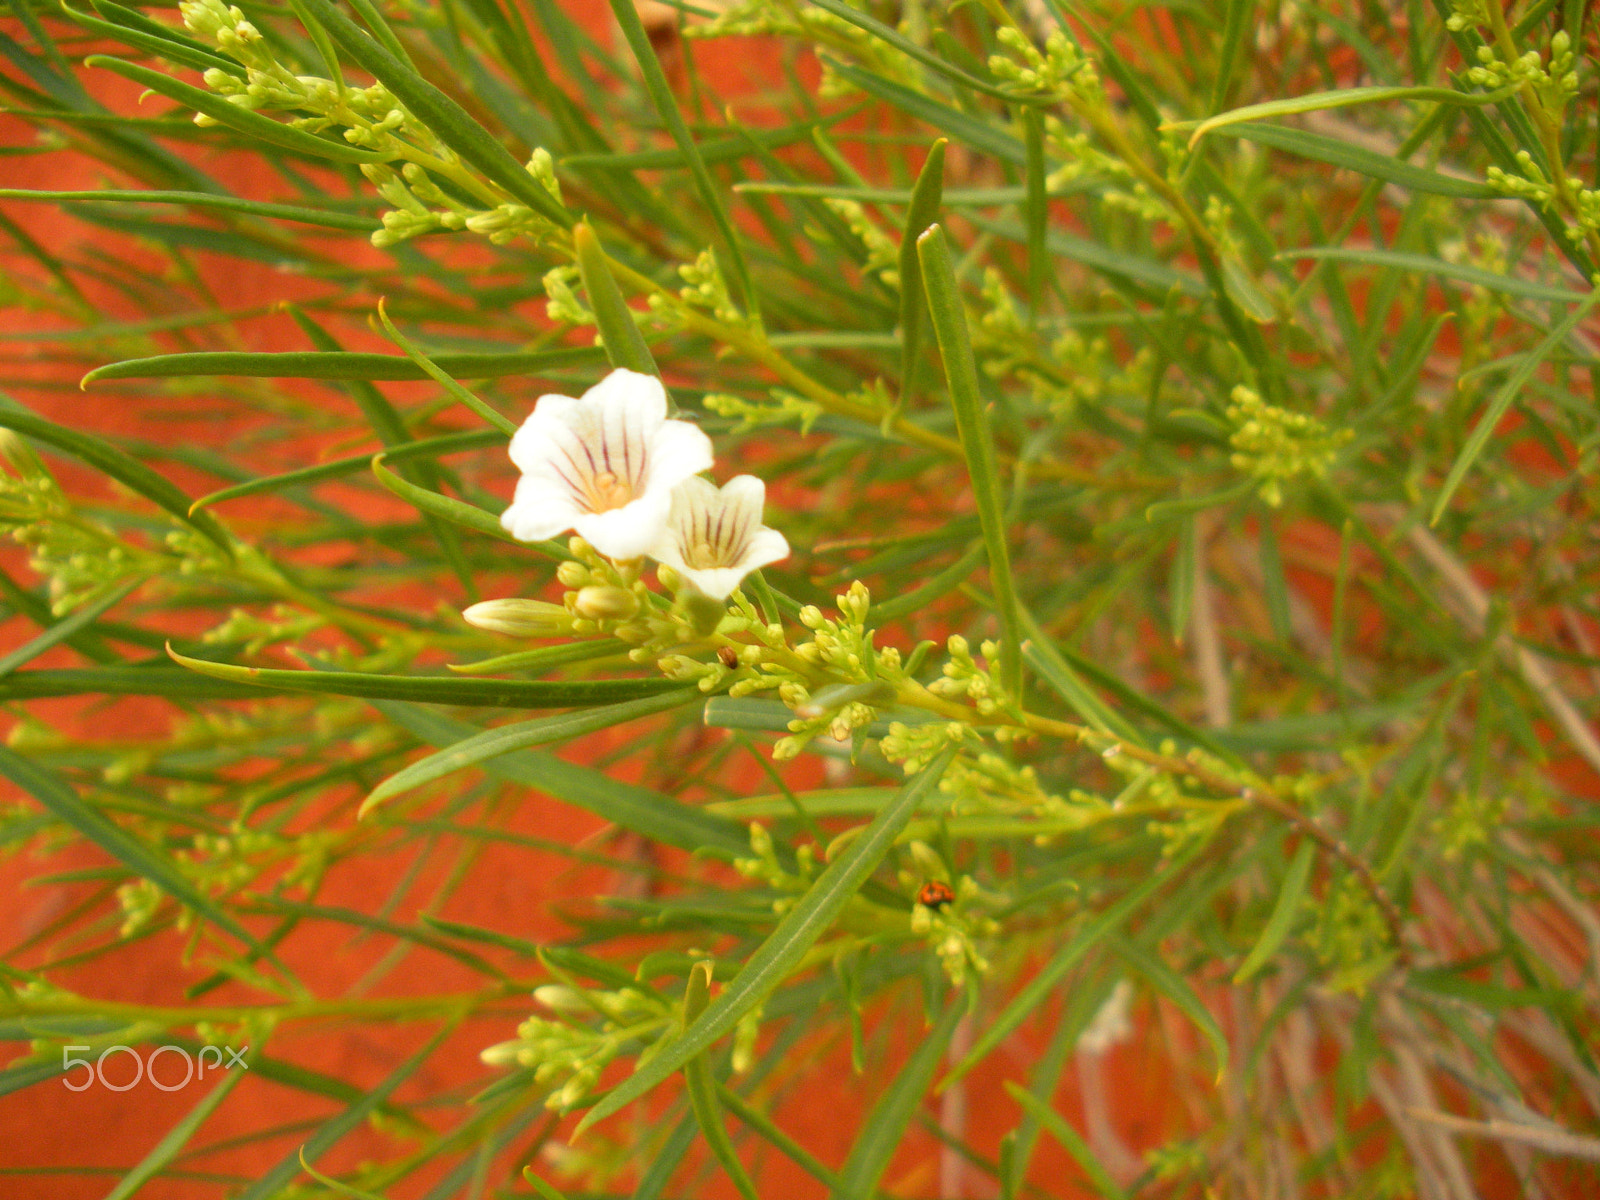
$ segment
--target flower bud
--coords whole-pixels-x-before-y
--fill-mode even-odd
[[[638,611],[639,603],[637,596],[631,591],[613,586],[587,586],[578,591],[574,604],[574,611],[579,617],[593,621],[612,620],[622,620],[632,616]]]
[[[564,1013],[581,1013],[586,1014],[592,1011],[592,1007],[578,990],[566,985],[553,984],[539,986],[532,991],[536,1001],[555,1012]]]
[[[462,612],[463,620],[475,627],[509,636],[533,638],[563,636],[571,631],[571,616],[562,606],[530,599],[508,598],[485,601],[471,606]]]

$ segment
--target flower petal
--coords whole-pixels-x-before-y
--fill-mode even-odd
[[[573,522],[581,511],[566,488],[559,484],[536,475],[525,475],[518,483],[512,504],[501,515],[501,524],[516,540],[528,542],[545,540],[573,527]]]
[[[653,376],[618,368],[576,399],[558,394],[545,394],[513,437],[508,452],[524,475],[502,523],[519,538],[537,531],[535,540],[574,528],[603,554],[618,558],[634,558],[648,551],[660,538],[670,510],[673,486],[711,466],[711,442],[704,432],[685,421],[668,420],[665,387]]]
[[[789,556],[789,547],[783,535],[761,524],[765,484],[757,477],[742,474],[719,489],[699,476],[685,479],[673,490],[672,505],[664,535],[651,554],[706,595],[719,600],[728,598],[750,571]]]
[[[679,420],[665,420],[655,434],[649,450],[651,456],[645,483],[652,490],[659,487],[669,491],[684,480],[711,468],[714,458],[711,440],[698,426]]]
[[[580,512],[573,520],[571,527],[603,555],[620,561],[648,555],[662,539],[670,506],[670,495],[664,491],[652,489],[634,501],[620,508],[598,513]]]

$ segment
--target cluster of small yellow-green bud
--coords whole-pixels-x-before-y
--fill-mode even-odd
[[[802,38],[809,45],[850,56],[879,75],[909,84],[916,78],[917,64],[901,51],[840,16],[800,0],[735,0],[709,21],[683,26],[684,35],[693,38],[732,36],[773,36]],[[824,99],[838,99],[855,92],[855,86],[832,69],[830,56],[824,54],[821,58],[823,72],[817,93]]]
[[[255,829],[237,829],[226,834],[196,834],[190,848],[173,852],[172,862],[203,893],[220,893],[236,890],[250,884],[279,861],[299,854],[299,840]],[[166,892],[145,878],[119,886],[116,895],[123,914],[122,935],[127,936],[147,926],[168,897]],[[329,848],[327,837],[313,837],[317,876],[326,863]],[[196,919],[193,909],[179,905],[176,921],[180,929],[189,929]],[[296,862],[296,882],[305,884],[314,878],[305,863]]]
[[[781,388],[772,388],[770,394],[775,403],[752,402],[730,394],[708,393],[702,397],[702,406],[719,415],[739,422],[730,432],[739,433],[762,427],[796,423],[802,434],[809,433],[812,426],[824,411],[821,405]]]
[[[682,300],[691,307],[710,311],[718,320],[730,325],[748,324],[748,319],[733,302],[714,250],[708,247],[700,253],[693,262],[679,265],[678,272],[686,285],[679,290]],[[658,322],[670,325],[678,321],[670,301],[660,294],[652,293],[647,301]]]
[[[973,756],[962,755],[953,760],[940,780],[939,790],[950,798],[950,813],[955,814],[976,812],[1041,815],[1048,809],[1059,811],[1067,808],[1066,802],[1044,790],[1032,766],[1017,766],[1004,757],[991,751],[982,751]]]
[[[810,886],[817,872],[816,847],[810,843],[801,844],[796,850],[796,869],[790,872],[778,859],[770,832],[762,825],[753,822],[748,826],[752,855],[735,859],[733,866],[744,878],[762,881],[778,894],[771,904],[774,914],[780,916],[789,911]]]
[[[228,551],[211,539],[192,527],[181,525],[169,530],[162,539],[168,552],[178,560],[175,564],[169,564],[166,569],[188,576],[225,576],[231,574],[234,562]]]
[[[1452,32],[1461,32],[1470,28],[1482,28],[1491,24],[1491,16],[1488,5],[1493,0],[1451,0],[1451,14],[1446,20],[1446,27]]]
[[[313,132],[332,127],[343,127],[346,141],[382,153],[397,154],[401,145],[393,135],[408,130],[408,116],[391,92],[381,83],[358,89],[322,77],[296,75],[276,60],[270,44],[238,8],[225,6],[220,0],[185,0],[179,7],[190,30],[245,66],[245,78],[223,68],[207,68],[202,77],[207,86],[236,106],[252,110],[310,112],[315,116],[290,120],[291,126]],[[214,118],[198,113],[193,120],[201,126],[218,124]]]
[[[942,677],[929,684],[929,692],[948,698],[965,698],[973,704],[981,715],[993,716],[1013,706],[987,668],[978,664],[965,637],[956,633],[947,640],[948,659],[942,669]],[[1000,651],[999,642],[986,639],[980,646],[981,654],[988,664],[997,661]]]
[[[1488,167],[1487,182],[1505,195],[1514,196],[1549,212],[1557,209],[1559,197],[1557,187],[1550,181],[1531,154],[1525,150],[1518,150],[1514,156],[1518,166],[1518,173],[1509,173],[1496,166]],[[1580,187],[1569,180],[1570,193],[1575,209],[1570,215],[1574,221],[1564,230],[1570,240],[1579,241],[1588,233],[1600,230],[1600,190]]]
[[[493,208],[476,213],[465,220],[464,226],[467,230],[485,237],[494,245],[505,245],[524,236],[538,242],[554,229],[553,223],[530,208],[517,202],[508,201]]]
[[[1446,860],[1457,860],[1476,848],[1487,847],[1493,834],[1504,824],[1508,805],[1504,794],[1480,789],[1462,788],[1455,794],[1447,809],[1433,820],[1430,841],[1439,847]]]
[[[977,342],[984,345],[996,344],[1000,346],[1027,339],[1029,335],[1028,325],[1002,274],[996,266],[985,267],[980,290],[985,306],[979,318]]]
[[[574,264],[565,264],[554,267],[542,276],[542,284],[547,298],[546,311],[550,319],[555,322],[580,326],[593,325],[595,321],[594,314],[575,292],[574,286],[581,278],[580,269]]]
[[[110,532],[80,519],[42,521],[13,528],[12,539],[31,548],[30,569],[48,580],[52,614],[62,616],[158,561],[157,557],[120,541]]]
[[[1302,904],[1315,923],[1304,937],[1321,964],[1335,968],[1328,985],[1334,989],[1362,993],[1370,982],[1388,968],[1393,959],[1393,952],[1383,915],[1367,887],[1353,874],[1346,874],[1331,885],[1326,896],[1319,900],[1308,894]]]
[[[1481,87],[1493,90],[1519,84],[1529,84],[1552,112],[1558,114],[1568,99],[1579,92],[1579,80],[1575,67],[1576,59],[1569,34],[1559,30],[1552,38],[1548,65],[1537,50],[1529,49],[1510,62],[1502,60],[1492,45],[1480,45],[1475,52],[1477,63],[1466,72],[1469,81]]]
[[[568,589],[563,598],[563,605],[572,616],[570,631],[577,635],[611,634],[638,614],[651,600],[651,594],[641,577],[640,561],[615,562],[602,556],[581,537],[572,536],[568,544],[574,559],[564,561],[557,569],[557,579]]]
[[[1229,439],[1233,452],[1231,460],[1235,467],[1257,478],[1259,496],[1274,508],[1282,503],[1284,482],[1301,476],[1322,479],[1340,449],[1354,437],[1351,430],[1331,430],[1312,414],[1294,413],[1265,402],[1254,390],[1242,385],[1234,388],[1226,414],[1234,427]]]
[[[323,617],[297,610],[285,605],[275,605],[265,617],[242,609],[234,608],[225,620],[205,633],[201,640],[207,644],[244,644],[245,654],[255,655],[268,646],[286,642],[294,642],[326,623]]]
[[[1153,193],[1122,159],[1096,147],[1090,134],[1080,129],[1070,129],[1053,115],[1045,115],[1045,144],[1048,157],[1060,163],[1046,176],[1046,189],[1053,193],[1076,183],[1092,181],[1101,204],[1132,214],[1147,223],[1164,222],[1175,225],[1177,219],[1169,205]],[[1166,150],[1171,141],[1165,138],[1160,146]],[[1182,150],[1182,142],[1175,142],[1176,148]]]
[[[995,379],[1012,378],[1027,383],[1036,403],[1060,415],[1068,415],[1081,401],[1091,401],[1103,395],[1105,378],[1114,373],[1105,339],[1086,340],[1074,330],[1065,330],[1056,337],[1045,356],[1040,353],[1037,336],[998,269],[986,267],[979,291],[985,304],[973,329],[973,343],[984,373]]]
[[[517,1066],[532,1069],[534,1080],[541,1085],[561,1084],[545,1099],[546,1108],[564,1112],[578,1103],[593,1087],[605,1067],[629,1041],[660,1032],[674,1020],[665,1002],[645,989],[625,987],[609,991],[591,990],[564,983],[542,986],[534,990],[534,998],[557,1015],[555,1021],[533,1015],[520,1024],[515,1039],[489,1046],[480,1053],[481,1060],[492,1066]]]
[[[778,696],[797,713],[789,724],[790,736],[780,739],[774,749],[775,758],[795,757],[813,738],[826,733],[841,739],[863,729],[874,719],[876,706],[893,702],[896,681],[903,673],[899,653],[892,647],[879,652],[872,644],[875,632],[864,625],[871,604],[868,589],[857,580],[847,592],[835,598],[841,620],[828,619],[816,606],[805,606],[797,617],[811,633],[811,638],[793,647],[795,655],[834,680],[813,695],[806,682],[780,668],[769,673],[779,679]]]
[[[888,286],[898,289],[900,285],[898,265],[899,259],[899,244],[869,217],[861,203],[850,199],[830,197],[824,200],[825,204],[844,220],[849,229],[863,243],[865,258],[861,265],[864,272],[877,275]]]
[[[399,171],[385,164],[366,163],[361,165],[361,172],[375,187],[381,198],[394,207],[382,215],[383,230],[375,231],[371,239],[374,246],[386,247],[419,235],[445,229],[460,230],[466,227],[467,211],[447,197],[417,164],[407,164]]]
[[[151,923],[166,897],[166,893],[150,879],[142,877],[119,886],[116,890],[116,897],[123,917],[119,930],[119,937],[127,938],[145,928]]]
[[[950,884],[951,874],[940,855],[924,842],[913,840],[908,846],[912,869],[900,871],[900,884],[913,894],[914,901],[909,920],[909,929],[914,936],[924,939],[934,950],[951,985],[957,988],[964,986],[969,971],[981,975],[988,972],[990,964],[978,948],[977,939],[991,939],[999,933],[999,923],[992,918],[974,911],[971,903],[980,897],[980,888],[971,876],[963,875]],[[929,903],[924,889],[931,884],[939,889],[936,898]]]
[[[1014,27],[1003,27],[996,32],[996,39],[1006,52],[991,55],[988,61],[989,70],[995,77],[1012,85],[1017,93],[1054,95],[1062,100],[1078,100],[1098,103],[1104,98],[1096,68],[1057,24],[1045,37],[1042,51],[1023,31]]]
[[[978,736],[963,722],[951,720],[910,725],[900,722],[892,722],[887,733],[879,742],[880,752],[891,762],[899,762],[906,775],[914,775],[923,769],[948,746],[963,746]]]
[[[706,23],[687,25],[684,30],[685,36],[699,38],[730,36],[792,36],[809,38],[824,33],[831,33],[854,41],[863,38],[863,32],[835,14],[794,0],[736,0]]]
[[[180,0],[179,9],[184,23],[197,37],[214,45],[219,49],[242,62],[264,64],[256,55],[254,48],[261,39],[260,31],[248,20],[240,8],[227,6],[219,0]]]

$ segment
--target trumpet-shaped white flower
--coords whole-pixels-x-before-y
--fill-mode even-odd
[[[790,549],[784,535],[761,524],[765,489],[762,479],[740,474],[719,489],[712,482],[696,477],[686,478],[673,490],[671,509],[664,535],[650,555],[673,569],[705,595],[724,601],[751,571],[789,556]]]
[[[509,455],[522,473],[511,506],[502,514],[501,525],[519,541],[539,541],[572,529],[610,559],[632,559],[647,553],[661,538],[671,508],[673,487],[711,466],[713,458],[709,437],[691,423],[666,418],[666,394],[658,378],[618,368],[578,398],[545,394],[510,442]]]

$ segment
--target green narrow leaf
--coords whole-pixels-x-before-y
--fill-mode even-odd
[[[77,610],[51,625],[43,632],[22,646],[0,658],[0,680],[59,643],[69,639],[93,622],[146,581],[147,577],[141,576],[113,589],[94,602],[80,606]]]
[[[679,707],[704,695],[694,686],[622,703],[526,721],[488,730],[407,766],[379,784],[364,800],[357,814],[362,818],[382,802],[439,778],[515,750],[557,742]]]
[[[573,218],[548,190],[525,169],[497,138],[475,121],[460,105],[366,33],[328,0],[301,0],[309,13],[321,24],[344,52],[386,86],[415,116],[459,156],[516,199],[565,229],[571,226]]]
[[[1181,645],[1185,640],[1191,615],[1197,565],[1197,545],[1195,521],[1191,513],[1178,521],[1178,537],[1169,575],[1169,591],[1171,614],[1171,631],[1174,643]]]
[[[378,8],[369,0],[349,0],[351,7],[356,11],[375,37],[389,53],[404,64],[414,69],[414,64],[401,42]]]
[[[482,767],[489,775],[548,794],[659,843],[696,853],[711,852],[728,859],[750,855],[749,835],[746,825],[683,804],[657,791],[614,779],[597,769],[575,765],[542,751],[522,750],[486,761]],[[425,742],[445,749],[481,732],[477,727],[410,704],[376,700],[373,706],[402,728]]]
[[[499,413],[472,393],[439,367],[398,330],[388,316],[385,303],[380,299],[378,306],[378,316],[384,332],[428,376],[445,388],[452,397],[509,437],[517,431],[517,424]]]
[[[300,1172],[303,1162],[313,1162],[353,1130],[363,1125],[394,1091],[420,1067],[453,1029],[455,1023],[449,1023],[393,1072],[343,1112],[322,1124],[308,1142],[292,1151],[235,1198],[235,1200],[263,1200],[281,1193]]]
[[[807,0],[812,4],[829,12],[842,21],[852,24],[940,75],[976,92],[1015,104],[1054,103],[1053,97],[1017,95],[1016,90],[997,86],[960,69],[933,52],[906,37],[889,25],[841,0]]]
[[[1315,845],[1308,839],[1303,839],[1291,861],[1271,914],[1259,938],[1233,977],[1233,983],[1240,984],[1251,978],[1269,962],[1290,932],[1299,913],[1315,856]]]
[[[1283,646],[1292,644],[1293,634],[1287,580],[1283,564],[1275,525],[1267,515],[1259,517],[1259,560],[1263,583],[1263,596],[1274,635]]]
[[[580,1122],[573,1137],[657,1086],[730,1030],[791,972],[874,870],[943,773],[955,751],[949,747],[899,790],[895,798],[827,868],[801,899],[784,916],[777,927],[726,988],[686,1032],[663,1048],[606,1096]]]
[[[191,1110],[167,1132],[150,1152],[123,1177],[104,1200],[127,1200],[165,1168],[179,1153],[209,1116],[217,1109],[247,1072],[231,1071]]]
[[[1277,319],[1277,314],[1270,301],[1262,292],[1246,266],[1235,255],[1227,254],[1219,261],[1223,284],[1228,297],[1245,316],[1258,324],[1273,324]]]
[[[169,648],[168,655],[180,665],[202,675],[261,688],[462,706],[522,708],[554,708],[585,707],[659,695],[665,691],[680,689],[682,685],[664,678],[610,679],[577,682],[497,679],[455,676],[391,675],[336,671],[255,668],[189,657]]]
[[[493,514],[462,501],[414,485],[389,471],[383,465],[387,455],[382,454],[372,457],[371,464],[372,473],[384,487],[412,504],[421,511],[444,519],[499,540],[520,544],[502,526]],[[537,550],[543,543],[526,543]]]
[[[942,134],[984,153],[1019,166],[1026,164],[1026,151],[1021,141],[986,121],[934,100],[919,92],[840,59],[825,56],[829,69],[869,94],[921,120]]]
[[[357,163],[390,161],[394,156],[360,149],[343,141],[330,140],[277,121],[267,116],[231,103],[220,94],[196,88],[158,71],[104,55],[92,55],[84,60],[86,66],[104,68],[179,102],[238,132],[291,151],[336,161]]]
[[[941,1089],[962,1078],[1008,1037],[1049,994],[1077,961],[1119,927],[1137,907],[1193,860],[1205,846],[1201,841],[1160,866],[1146,879],[1110,906],[1090,919],[1015,996],[981,1033],[964,1059],[950,1071],[940,1085]]]
[[[986,546],[980,539],[950,566],[927,578],[920,584],[881,603],[874,603],[872,613],[879,626],[920,611],[935,599],[969,581],[973,570],[986,555]]]
[[[1424,255],[1393,251],[1352,249],[1341,247],[1315,247],[1282,252],[1278,257],[1322,259],[1351,262],[1385,269],[1398,268],[1455,280],[1505,294],[1561,303],[1580,303],[1588,299],[1588,294],[1499,274],[1463,263],[1453,263]]]
[[[1218,113],[1226,102],[1245,33],[1253,28],[1254,0],[1227,0],[1223,32],[1216,65],[1209,108],[1212,113]]]
[[[273,476],[249,480],[209,494],[194,501],[190,511],[196,511],[229,500],[251,495],[276,492],[304,486],[370,470],[373,456],[367,453],[331,461]],[[383,452],[384,460],[389,463],[428,458],[505,444],[505,436],[497,430],[477,430],[409,442]]]
[[[1027,662],[1046,684],[1090,727],[1133,745],[1144,746],[1144,736],[1123,717],[1103,702],[1084,682],[1051,641],[1030,621],[1029,637],[1023,646],[1023,654]]]
[[[1411,191],[1463,199],[1496,199],[1504,196],[1488,184],[1473,179],[1460,179],[1331,137],[1296,128],[1264,123],[1246,123],[1217,130],[1226,136],[1249,140],[1307,158],[1346,168],[1367,176],[1404,187]]]
[[[288,0],[290,11],[305,29],[320,57],[327,75],[339,89],[344,89],[345,83],[336,50],[326,31],[307,13],[299,0]]]
[[[1505,413],[1539,365],[1561,344],[1600,300],[1599,286],[1553,327],[1543,341],[1525,357],[1490,401],[1449,472],[1432,509],[1430,524],[1438,524],[1455,491],[1486,445]]]
[[[53,814],[138,875],[151,881],[206,920],[235,936],[256,951],[261,949],[255,938],[197,888],[175,867],[167,855],[152,848],[87,802],[59,775],[0,744],[0,773],[32,796]]]
[[[1029,319],[1035,328],[1042,314],[1049,263],[1046,240],[1048,221],[1043,115],[1036,109],[1029,108],[1021,114],[1026,156],[1025,176],[1026,198],[1024,206],[1026,238]]]
[[[1106,275],[1155,289],[1164,295],[1174,290],[1186,295],[1199,297],[1210,294],[1206,283],[1192,273],[1177,270],[1153,258],[1110,247],[1100,242],[1074,236],[1055,229],[1047,232],[1046,245],[1052,255],[1080,263]],[[971,213],[968,218],[976,228],[1025,244],[1027,233],[1025,226],[1011,221],[996,220]]]
[[[538,1192],[542,1200],[567,1200],[564,1196],[551,1185],[540,1177],[533,1173],[533,1167],[523,1167],[522,1174],[523,1179]]]
[[[83,28],[199,71],[218,69],[242,79],[246,77],[246,67],[181,34],[178,30],[160,24],[135,11],[119,5],[100,2],[93,5],[101,14],[113,18],[105,20],[83,13],[62,2],[60,9],[70,19]]]
[[[1521,84],[1487,93],[1465,93],[1446,88],[1419,86],[1374,86],[1326,91],[1245,106],[1196,122],[1167,122],[1162,128],[1177,129],[1193,128],[1189,141],[1191,147],[1206,134],[1222,127],[1263,118],[1306,113],[1395,100],[1428,102],[1465,107],[1475,107],[1498,103],[1516,94]]]
[[[432,377],[415,359],[379,353],[294,351],[290,352],[193,352],[127,360],[98,367],[83,377],[83,385],[105,380],[160,377],[217,376],[381,381],[419,380]],[[598,348],[573,347],[547,351],[504,354],[442,354],[430,359],[436,368],[455,379],[478,379],[542,373],[557,369],[604,362],[604,352]]]
[[[400,414],[377,387],[368,380],[349,381],[344,388],[354,399],[388,453],[411,442],[413,437]],[[458,533],[454,525],[431,513],[424,513],[424,522],[461,585],[467,600],[475,603],[479,598],[475,580],[463,554]],[[290,314],[318,351],[338,353],[344,349],[335,337],[309,317],[297,306],[290,306]],[[401,468],[401,477],[421,487],[437,492],[440,480],[439,468],[433,461],[425,459]]]
[[[1110,1200],[1125,1200],[1127,1194],[1099,1161],[1088,1144],[1055,1109],[1013,1081],[1007,1079],[1004,1084],[1006,1090],[1040,1126],[1050,1133],[1080,1166],[1097,1192]]]
[[[659,377],[660,371],[607,264],[605,252],[588,221],[582,221],[573,228],[573,244],[582,282],[603,341],[605,354],[611,366]]]
[[[0,700],[23,700],[72,695],[157,695],[176,700],[223,699],[251,698],[260,694],[245,686],[197,676],[191,672],[163,666],[155,668],[143,666],[53,669],[14,672],[0,680]]]
[[[990,574],[1002,625],[1001,681],[1012,695],[1021,695],[1021,624],[1007,540],[1000,473],[986,409],[979,390],[978,377],[962,302],[942,227],[936,224],[920,235],[917,244],[923,270],[925,289],[975,498],[989,560]]]
[[[917,250],[917,236],[938,220],[942,201],[944,166],[948,139],[939,138],[930,147],[910,196],[898,254],[900,289],[901,389],[895,408],[896,413],[902,411],[916,394],[916,377],[921,363],[924,320],[926,303],[922,279],[921,263]]]
[[[760,1200],[728,1134],[706,1053],[701,1053],[684,1064],[686,1087],[695,1119],[708,1146],[744,1200]],[[683,1027],[688,1028],[707,1006],[712,968],[710,963],[701,961],[690,970],[683,1005]]]
[[[831,1189],[836,1185],[837,1175],[823,1163],[797,1143],[760,1110],[754,1108],[724,1084],[718,1083],[718,1096],[724,1106],[739,1120],[757,1134],[765,1139],[809,1174]]]
[[[381,228],[380,222],[370,217],[284,204],[277,204],[199,192],[116,189],[77,191],[40,191],[12,188],[0,188],[0,199],[65,203],[102,202],[178,204],[199,208],[209,208],[344,230],[367,232]]]
[[[1219,1082],[1225,1076],[1230,1059],[1228,1042],[1216,1020],[1186,981],[1162,961],[1156,952],[1113,933],[1108,939],[1109,948],[1136,970],[1161,994],[1173,1003],[1202,1033],[1210,1044],[1217,1059]]]
[[[742,243],[722,201],[719,187],[711,175],[686,125],[639,15],[634,0],[609,0],[612,12],[638,64],[645,88],[660,118],[683,154],[701,200],[710,213],[729,252],[730,262],[746,313],[753,322],[760,323],[759,297],[751,279]]]
[[[191,502],[188,496],[161,475],[124,452],[92,435],[58,425],[28,412],[0,406],[0,426],[43,442],[78,458],[143,496],[196,530],[232,557],[231,539],[217,519],[209,513],[190,514]]]
[[[903,1139],[907,1126],[916,1114],[948,1048],[951,1039],[966,1009],[959,993],[948,998],[947,1006],[933,1027],[922,1034],[914,1052],[872,1109],[838,1176],[838,1181],[830,1194],[832,1200],[872,1200],[882,1176]]]

